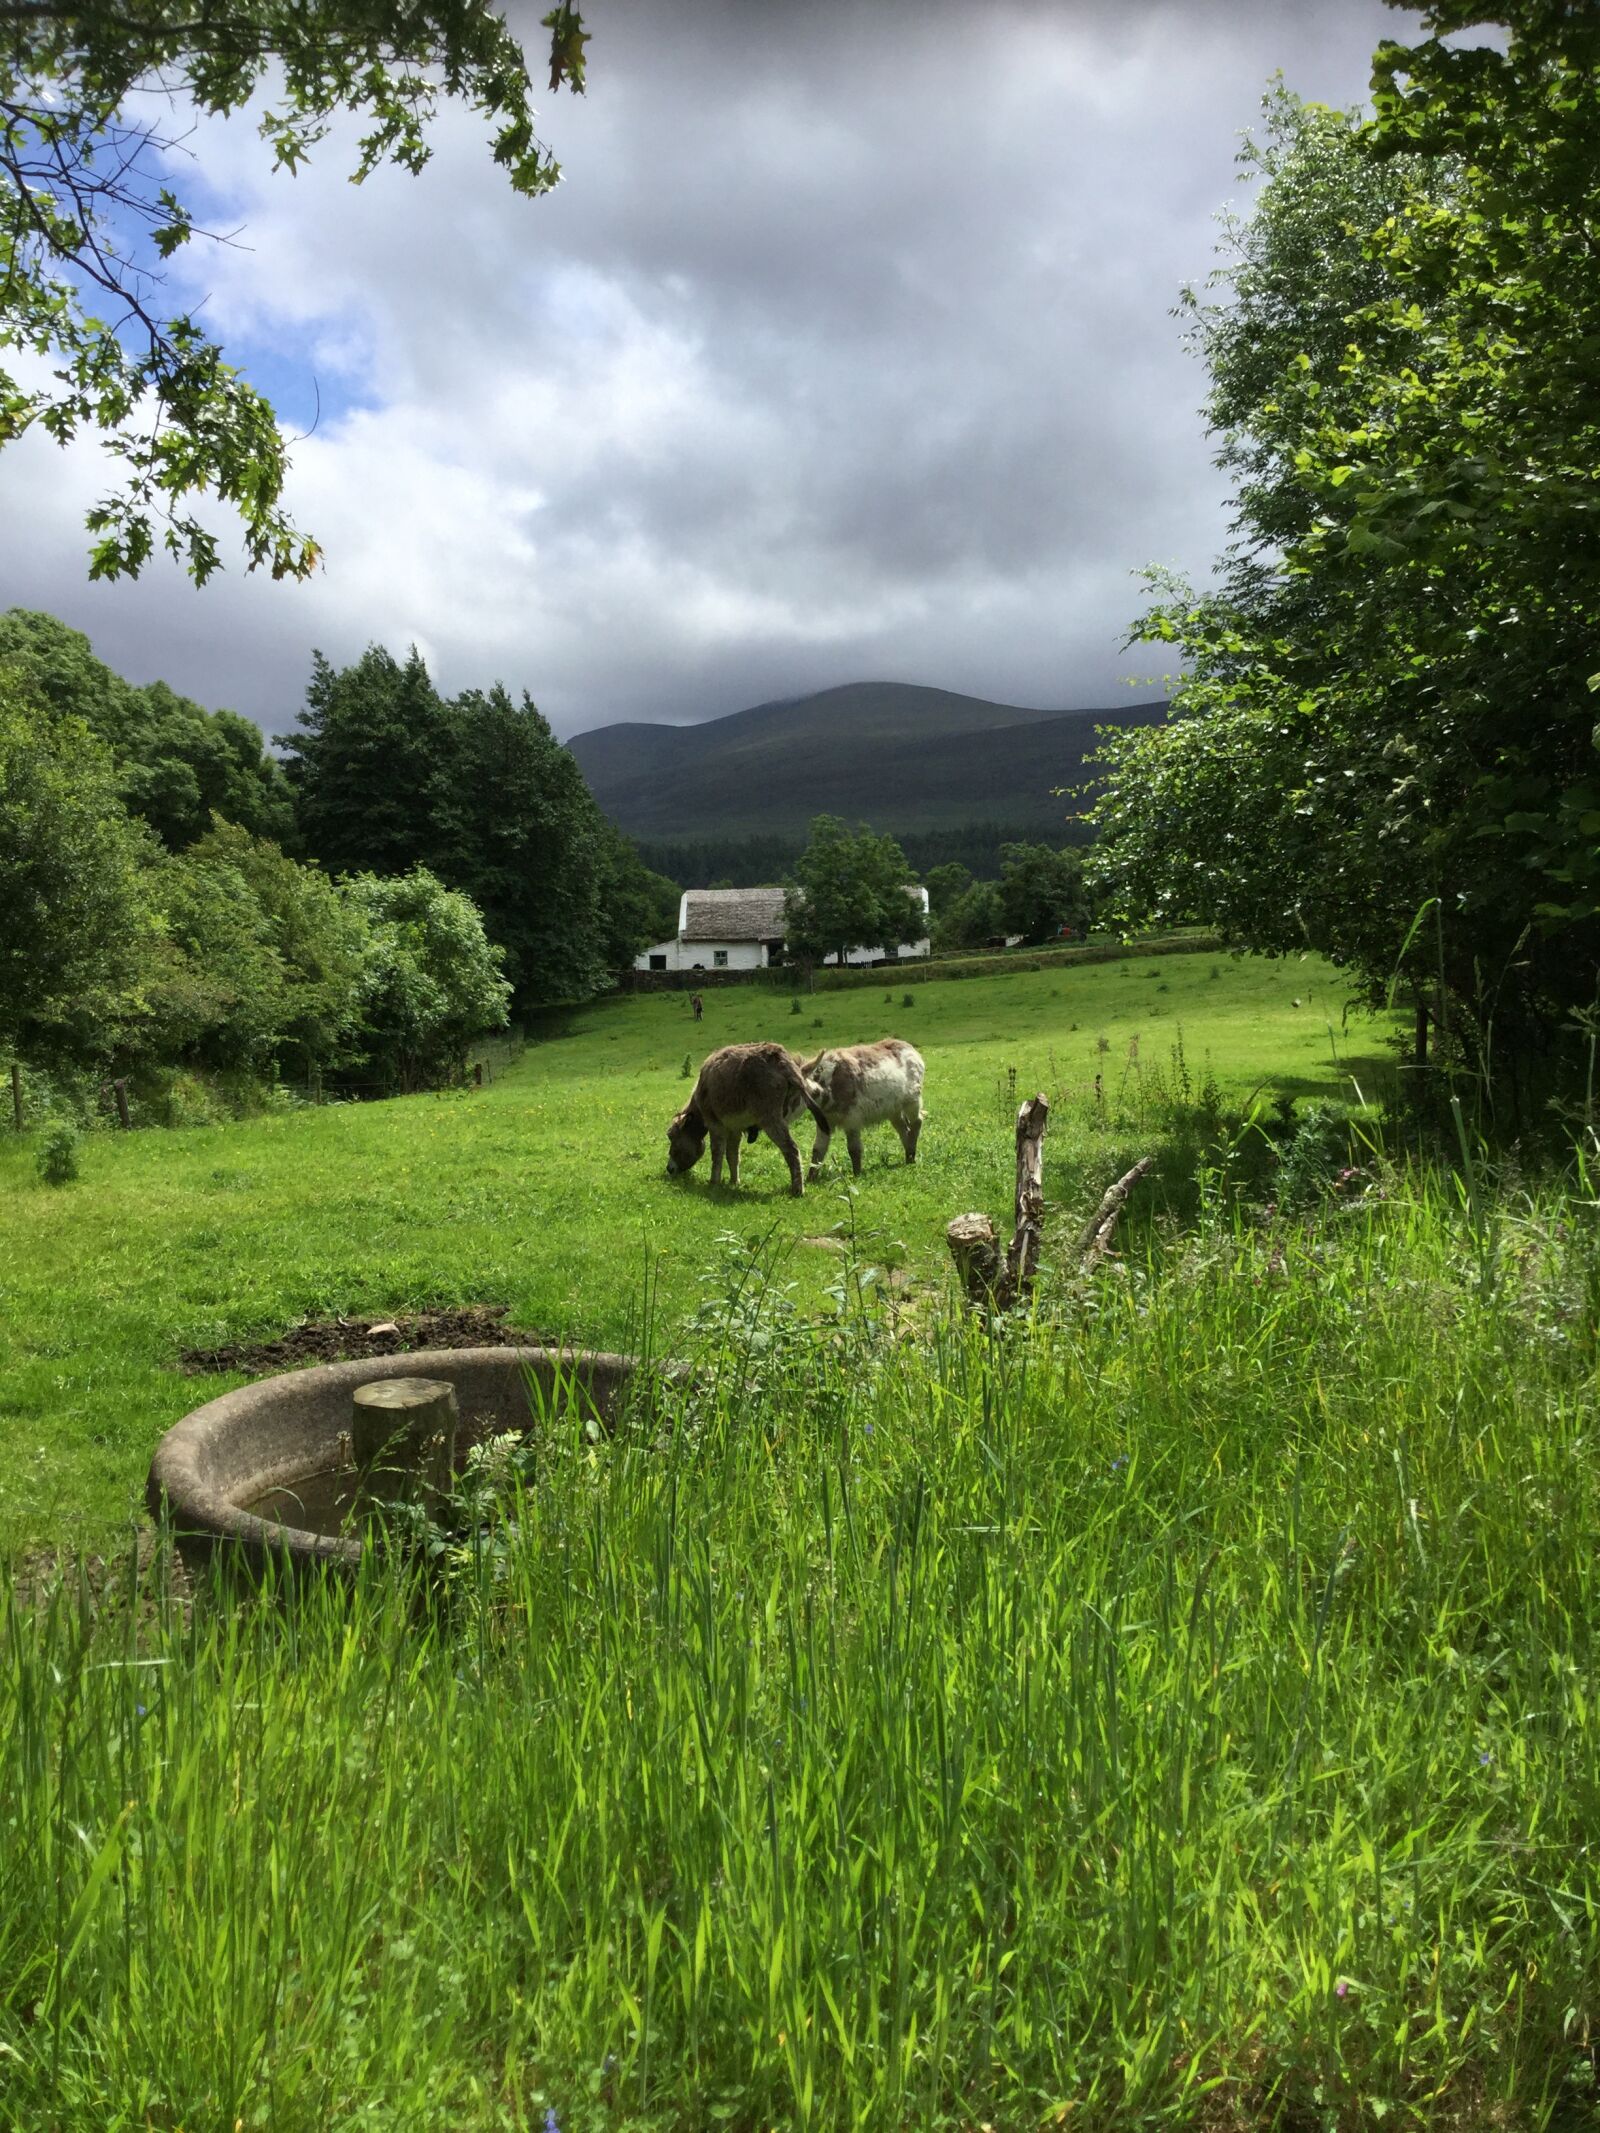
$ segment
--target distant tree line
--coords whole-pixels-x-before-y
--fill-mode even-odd
[[[922,938],[931,925],[933,942],[941,950],[974,949],[1012,935],[1031,944],[1086,929],[1091,915],[1081,854],[1040,844],[1008,843],[1001,848],[999,880],[977,880],[962,864],[950,862],[927,873],[928,915],[906,892],[916,879],[897,840],[861,824],[853,830],[839,818],[822,814],[812,822],[810,839],[788,883],[786,952],[801,965],[814,965],[835,954],[842,964],[851,949],[872,946],[894,949]]]
[[[342,672],[317,659],[300,728],[283,764],[271,757],[252,721],[205,709],[159,683],[135,688],[95,658],[86,639],[49,616],[15,610],[0,618],[0,1047],[82,1103],[100,1077],[128,1078],[150,1115],[183,1115],[215,1096],[238,1103],[278,1079],[383,1093],[436,1085],[459,1075],[471,1044],[518,1008],[589,997],[646,942],[675,924],[678,889],[651,874],[595,806],[574,763],[530,702],[497,688],[441,699],[416,653],[403,663],[374,648]]]
[[[789,835],[775,833],[724,838],[638,839],[635,847],[644,866],[689,888],[757,885],[787,881],[794,873],[808,838],[799,832]],[[907,879],[927,879],[933,870],[952,863],[964,867],[974,879],[998,879],[1004,846],[1038,840],[1037,828],[978,821],[959,828],[907,831],[888,826],[885,833],[894,837],[910,869]],[[1064,812],[1058,841],[1065,846],[1085,844],[1089,833],[1078,819]]]
[[[675,929],[679,887],[646,869],[628,839],[601,814],[575,762],[525,693],[518,702],[501,684],[448,699],[438,693],[416,649],[402,662],[375,645],[341,671],[317,654],[298,729],[285,744],[285,761],[300,849],[332,873],[396,874],[421,864],[473,899],[503,957],[518,1009],[591,998],[647,943]]]
[[[1015,937],[1030,945],[1057,938],[1064,932],[1086,933],[1092,918],[1092,903],[1085,881],[1082,853],[1019,840],[1000,847],[997,879],[976,879],[967,867],[955,861],[932,869],[926,876],[935,948],[941,951],[970,950]]]

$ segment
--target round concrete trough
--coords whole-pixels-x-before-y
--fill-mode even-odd
[[[170,1519],[176,1540],[186,1555],[206,1554],[226,1542],[257,1564],[271,1558],[290,1567],[354,1568],[363,1559],[360,1539],[314,1532],[255,1514],[245,1507],[270,1493],[348,1464],[353,1394],[361,1384],[398,1376],[446,1381],[455,1386],[459,1408],[458,1461],[475,1442],[530,1424],[529,1380],[548,1397],[558,1372],[582,1388],[602,1425],[609,1423],[636,1365],[632,1358],[596,1352],[499,1347],[421,1351],[306,1368],[266,1378],[211,1400],[164,1434],[150,1466],[146,1497],[153,1515]]]

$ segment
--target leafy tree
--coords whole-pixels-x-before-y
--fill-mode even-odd
[[[94,656],[88,638],[48,614],[13,608],[0,617],[0,657],[26,676],[31,688],[58,712],[84,721],[110,749],[117,766],[117,786],[125,806],[148,822],[169,849],[180,850],[206,834],[216,813],[256,834],[282,840],[292,833],[292,797],[281,767],[266,753],[259,728],[231,711],[208,711],[158,681],[143,687],[130,684]]]
[[[1198,320],[1226,462],[1238,472],[1238,538],[1218,595],[1199,600],[1168,586],[1142,633],[1184,647],[1188,669],[1171,724],[1115,741],[1094,866],[1124,915],[1203,916],[1232,938],[1270,949],[1320,947],[1382,994],[1398,965],[1478,1057],[1539,1049],[1570,1012],[1593,1001],[1600,978],[1600,804],[1592,687],[1600,629],[1600,550],[1593,539],[1600,429],[1600,34],[1593,12],[1546,0],[1485,8],[1444,0],[1428,9],[1423,43],[1379,49],[1370,124],[1281,102],[1259,161],[1265,184],[1223,272],[1231,302]],[[1506,48],[1445,45],[1445,34],[1478,21],[1503,28]]]
[[[318,868],[289,858],[273,843],[221,822],[187,855],[196,868],[225,869],[245,885],[262,918],[280,979],[273,1063],[299,1077],[336,1064],[345,1051],[359,1013],[359,982],[368,939],[362,912]]]
[[[548,724],[525,693],[519,705],[499,683],[488,691],[466,691],[451,707],[450,799],[440,810],[449,832],[414,854],[477,903],[490,937],[505,950],[505,971],[521,1006],[589,998],[608,982],[606,891],[614,861],[607,827],[572,755],[555,740]]]
[[[984,946],[1005,932],[998,885],[991,881],[976,881],[947,909],[936,930],[936,944],[940,950],[966,949]]]
[[[387,1093],[403,1093],[451,1082],[461,1075],[471,1041],[506,1022],[511,989],[500,975],[501,951],[490,943],[477,910],[468,897],[447,888],[426,869],[417,868],[399,880],[360,875],[346,884],[344,894],[369,931],[358,992],[360,1025],[355,1042],[368,1082]]]
[[[155,849],[145,829],[130,820],[117,797],[115,772],[107,749],[81,720],[59,715],[41,702],[15,670],[0,670],[0,1047],[42,1063],[82,1064],[107,1058],[139,1003],[139,988],[157,926],[151,905],[147,872]]]
[[[809,842],[797,866],[787,909],[787,945],[790,955],[802,963],[817,963],[832,952],[842,963],[851,948],[867,946],[893,947],[919,938],[925,925],[921,908],[907,893],[909,870],[903,852],[893,838],[877,834],[863,824],[853,832],[840,818],[824,814],[813,819]]]
[[[675,910],[677,891],[643,868],[632,849],[600,812],[576,762],[525,693],[518,703],[500,683],[447,700],[438,694],[415,647],[403,665],[374,645],[352,666],[338,671],[318,654],[299,731],[286,746],[302,844],[332,871],[397,875],[422,865],[472,899],[505,956],[505,972],[522,1007],[591,998],[651,938],[669,899]]]
[[[305,850],[333,873],[398,874],[459,844],[459,825],[454,815],[456,725],[450,708],[435,690],[421,655],[413,645],[404,664],[374,644],[351,666],[337,670],[318,651],[297,732],[285,743],[286,764],[294,793],[298,835]]]
[[[602,824],[600,904],[603,930],[602,950],[607,970],[627,969],[643,948],[676,934],[682,890],[674,882],[646,868],[631,841],[607,821]]]
[[[925,884],[929,892],[930,914],[935,923],[943,918],[974,884],[971,869],[959,862],[949,862],[931,869],[926,875]]]
[[[1088,925],[1089,907],[1081,853],[1070,850],[1055,850],[1044,844],[1011,843],[1002,847],[1002,873],[998,899],[1005,932],[1019,934],[1031,944],[1055,937],[1066,924],[1080,930]]]
[[[153,871],[152,891],[163,928],[144,982],[146,1014],[132,1050],[149,1063],[176,1063],[256,1078],[270,1070],[278,1051],[286,1018],[287,977],[275,947],[271,922],[242,871],[221,851],[163,856]]]
[[[315,542],[296,531],[282,504],[288,449],[267,401],[243,380],[192,315],[167,313],[160,291],[161,264],[198,234],[190,211],[170,188],[169,142],[144,115],[152,90],[202,114],[234,117],[265,87],[270,100],[258,123],[278,166],[294,174],[342,113],[362,119],[356,179],[391,161],[415,174],[429,158],[428,132],[442,95],[465,104],[489,124],[493,155],[517,193],[535,197],[556,183],[559,169],[535,134],[531,83],[520,44],[488,0],[319,0],[310,8],[292,0],[139,0],[132,5],[32,0],[7,8],[0,58],[0,343],[44,357],[49,381],[25,384],[0,372],[0,446],[37,424],[58,441],[98,428],[121,481],[89,514],[92,576],[137,575],[162,523],[162,542],[202,584],[218,564],[217,538],[195,513],[196,500],[209,493],[238,514],[249,567],[303,578],[319,560]],[[584,88],[584,34],[578,9],[564,0],[550,11],[550,85]]]

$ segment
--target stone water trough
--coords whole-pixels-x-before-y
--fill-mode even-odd
[[[351,1524],[366,1502],[406,1492],[427,1502],[476,1442],[533,1423],[530,1384],[547,1400],[560,1379],[575,1386],[584,1414],[608,1429],[637,1366],[632,1358],[596,1352],[505,1347],[421,1351],[306,1368],[259,1380],[198,1407],[163,1436],[151,1464],[146,1495],[153,1516],[167,1516],[185,1557],[204,1556],[226,1543],[255,1565],[273,1559],[280,1567],[352,1569],[362,1561],[363,1543]]]

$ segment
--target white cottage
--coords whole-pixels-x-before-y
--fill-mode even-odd
[[[779,885],[743,889],[685,891],[680,902],[678,930],[673,938],[653,945],[636,957],[634,967],[640,971],[758,970],[781,960],[785,934],[785,890]],[[846,960],[852,964],[870,964],[888,959],[905,960],[930,954],[930,941],[924,936],[887,954],[882,948],[864,947],[851,949]],[[908,886],[907,893],[927,920],[928,890]],[[825,961],[835,964],[838,956],[830,955]]]

